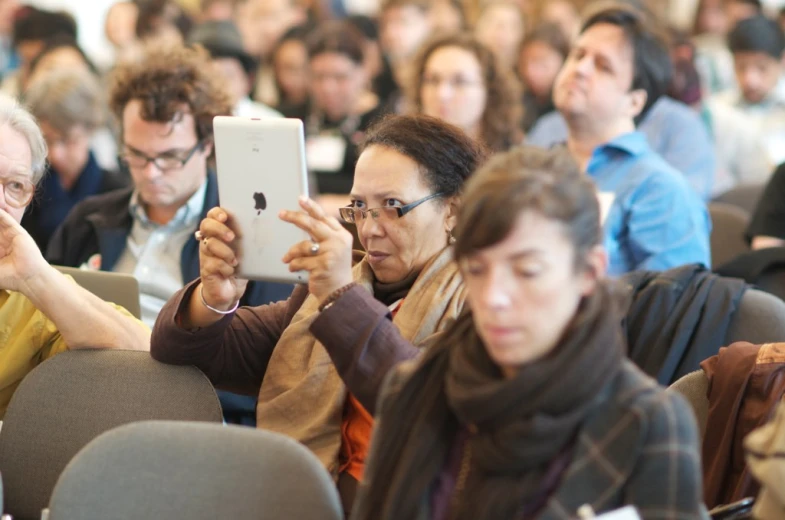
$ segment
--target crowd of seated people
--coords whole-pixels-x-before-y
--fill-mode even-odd
[[[631,361],[624,294],[636,280],[669,279],[712,270],[710,202],[734,188],[753,187],[763,193],[746,233],[751,250],[785,251],[785,151],[783,104],[785,32],[767,4],[740,0],[696,1],[688,26],[671,19],[664,1],[478,0],[122,0],[110,5],[103,30],[115,60],[100,66],[85,49],[74,13],[0,1],[0,345],[0,418],[20,381],[38,364],[70,348],[142,349],[160,363],[197,366],[218,390],[226,422],[278,432],[304,444],[333,477],[347,518],[571,519],[587,503],[599,514],[632,504],[644,520],[707,519],[699,430],[688,404]],[[301,119],[311,194],[278,217],[311,239],[293,244],[280,262],[309,275],[307,285],[245,280],[237,275],[242,230],[218,192],[213,125],[214,116]],[[141,319],[95,296],[55,269],[60,266],[128,274],[138,279]],[[689,340],[658,338],[658,348]],[[667,301],[646,311],[668,314]],[[717,355],[720,345],[693,350]]]

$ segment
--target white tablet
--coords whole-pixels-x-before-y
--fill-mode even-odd
[[[240,232],[240,263],[238,267],[238,276],[249,279],[293,283],[307,283],[307,272],[290,272],[281,259],[292,246],[301,241],[310,239],[309,235],[292,224],[281,221],[278,216],[281,210],[299,210],[298,197],[308,194],[303,125],[299,119],[268,118],[264,119],[220,116],[214,118],[214,137],[220,205],[235,218]]]

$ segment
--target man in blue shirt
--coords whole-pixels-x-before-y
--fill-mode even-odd
[[[667,96],[660,96],[642,117],[637,127],[645,136],[652,149],[674,168],[685,176],[688,182],[703,200],[709,200],[714,192],[715,174],[718,167],[712,139],[700,115],[688,106]],[[527,143],[537,146],[547,147],[566,141],[568,130],[563,117],[557,110],[542,117],[527,135]]]
[[[622,4],[599,11],[590,16],[556,80],[553,99],[568,127],[567,148],[579,165],[596,182],[604,208],[605,245],[609,255],[609,274],[616,275],[638,269],[663,270],[689,263],[710,264],[709,234],[711,225],[705,204],[682,175],[651,149],[644,134],[636,131],[634,119],[654,103],[649,93],[665,86],[670,70],[668,49],[641,12]]]

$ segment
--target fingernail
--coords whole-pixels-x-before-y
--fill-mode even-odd
[[[235,238],[234,233],[230,232],[226,234],[225,237],[227,241],[231,241]]]
[[[224,222],[226,221],[226,214],[224,213],[220,213],[218,216],[219,221]]]

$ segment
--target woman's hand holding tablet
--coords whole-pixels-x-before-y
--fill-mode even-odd
[[[201,223],[196,237],[200,240],[199,251],[200,259],[201,295],[205,303],[211,307],[223,311],[231,309],[245,292],[248,281],[236,276],[236,268],[239,264],[240,256],[238,247],[240,233],[230,214],[219,206],[210,210],[205,219]]]
[[[337,290],[353,282],[352,269],[352,252],[353,238],[350,232],[345,229],[336,218],[326,214],[322,207],[310,198],[300,197],[299,204],[303,211],[281,211],[279,217],[284,221],[293,224],[308,234],[313,239],[300,242],[291,247],[282,259],[292,272],[305,271],[309,273],[309,291],[321,302]]]

